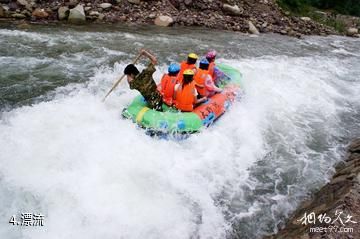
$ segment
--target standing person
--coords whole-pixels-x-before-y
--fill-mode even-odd
[[[199,99],[197,98],[198,94],[195,85],[194,76],[194,72],[191,70],[185,70],[183,74],[183,81],[175,85],[174,92],[175,90],[174,98],[176,101],[175,105],[177,109],[178,109],[185,112],[189,112],[193,111],[195,105],[206,101],[208,99],[205,97]]]
[[[173,96],[174,94],[174,88],[175,86],[178,82],[178,78],[180,70],[180,65],[176,63],[172,63],[168,68],[168,73],[163,75],[159,86],[158,89],[162,95],[163,96],[163,100],[168,106],[172,106],[174,102]]]
[[[158,92],[156,84],[152,76],[155,71],[156,71],[155,66],[157,64],[157,60],[155,56],[151,54],[147,51],[142,49],[139,54],[146,56],[150,61],[147,67],[140,73],[136,66],[132,64],[127,65],[123,72],[127,76],[127,80],[129,84],[130,89],[134,89],[138,90],[148,103],[149,107],[158,111],[162,111],[162,105],[163,101],[160,93]]]
[[[209,97],[213,96],[214,94],[222,92],[222,91],[223,90],[216,86],[213,80],[211,75],[209,73],[209,63],[206,59],[202,59],[200,62],[199,68],[194,78],[195,80],[196,88],[200,96],[204,96]]]

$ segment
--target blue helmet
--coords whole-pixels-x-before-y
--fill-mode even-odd
[[[176,63],[173,63],[169,65],[168,70],[169,73],[176,73],[180,71],[180,65]]]
[[[205,65],[209,65],[209,61],[205,58],[203,58],[200,62],[200,64]]]

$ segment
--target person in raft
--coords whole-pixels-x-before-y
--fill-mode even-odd
[[[180,70],[180,65],[176,63],[173,63],[169,65],[167,74],[164,74],[158,87],[158,89],[161,94],[163,98],[163,100],[168,106],[172,106],[174,102],[173,96],[174,94],[174,88],[176,84],[177,84],[179,79],[178,78]]]
[[[188,55],[187,60],[180,63],[180,70],[179,75],[180,73],[180,79],[178,80],[182,81],[182,76],[184,72],[184,71],[189,69],[193,71],[194,73],[195,74],[197,70],[196,64],[198,57],[195,53],[191,53],[189,54]]]
[[[207,59],[202,59],[200,62],[198,71],[197,72],[194,77],[196,88],[198,92],[201,97],[210,97],[218,93],[223,92],[221,91],[223,90],[216,86],[214,82],[212,77],[209,72],[209,63]]]
[[[209,70],[208,68],[209,73],[212,77],[215,84],[218,85],[219,85],[220,81],[223,80],[227,80],[231,79],[217,67],[216,66],[215,60],[216,60],[217,53],[215,50],[211,50],[207,52],[206,57],[209,63]]]
[[[157,89],[157,86],[152,76],[155,71],[156,71],[155,66],[157,63],[156,57],[151,54],[147,51],[142,49],[140,50],[140,54],[145,56],[149,58],[150,62],[146,68],[140,73],[136,66],[132,64],[127,65],[123,72],[127,76],[127,80],[129,84],[130,89],[134,89],[138,90],[147,102],[149,107],[158,111],[162,111],[162,105],[163,101],[160,93]]]
[[[175,107],[180,110],[184,112],[189,112],[193,111],[195,105],[198,104],[205,102],[208,99],[205,97],[201,97],[203,98],[198,99],[198,94],[195,85],[194,77],[194,73],[193,71],[188,69],[184,71],[183,76],[183,81],[175,85],[174,90]]]

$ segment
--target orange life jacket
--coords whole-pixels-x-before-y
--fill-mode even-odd
[[[208,69],[209,73],[212,77],[213,80],[215,80],[215,62],[211,62],[210,64],[209,62],[209,68]]]
[[[198,92],[201,96],[207,96],[208,94],[208,92],[205,86],[205,81],[208,76],[209,76],[209,72],[208,70],[204,70],[199,68],[195,76],[194,75],[194,80],[196,84],[196,88]]]
[[[181,61],[180,67],[179,78],[179,82],[182,82],[183,76],[183,72],[188,69],[193,70],[195,75],[197,71],[197,68],[195,64],[188,64],[187,61],[183,61],[182,63]]]
[[[177,89],[176,94],[176,102],[175,104],[176,108],[182,111],[186,111],[189,112],[193,111],[193,107],[195,103],[195,98],[194,94],[195,86],[195,81],[192,81],[192,82],[186,85],[181,84],[179,88]]]
[[[173,102],[174,87],[178,82],[177,76],[171,76],[168,74],[164,74],[161,81],[160,86],[161,84],[161,89],[160,93],[161,93],[163,97],[163,101],[168,105],[170,106],[174,103]]]

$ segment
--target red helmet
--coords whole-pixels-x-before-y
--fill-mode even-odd
[[[209,59],[214,59],[216,57],[217,53],[215,50],[211,50],[206,54],[206,58]]]

